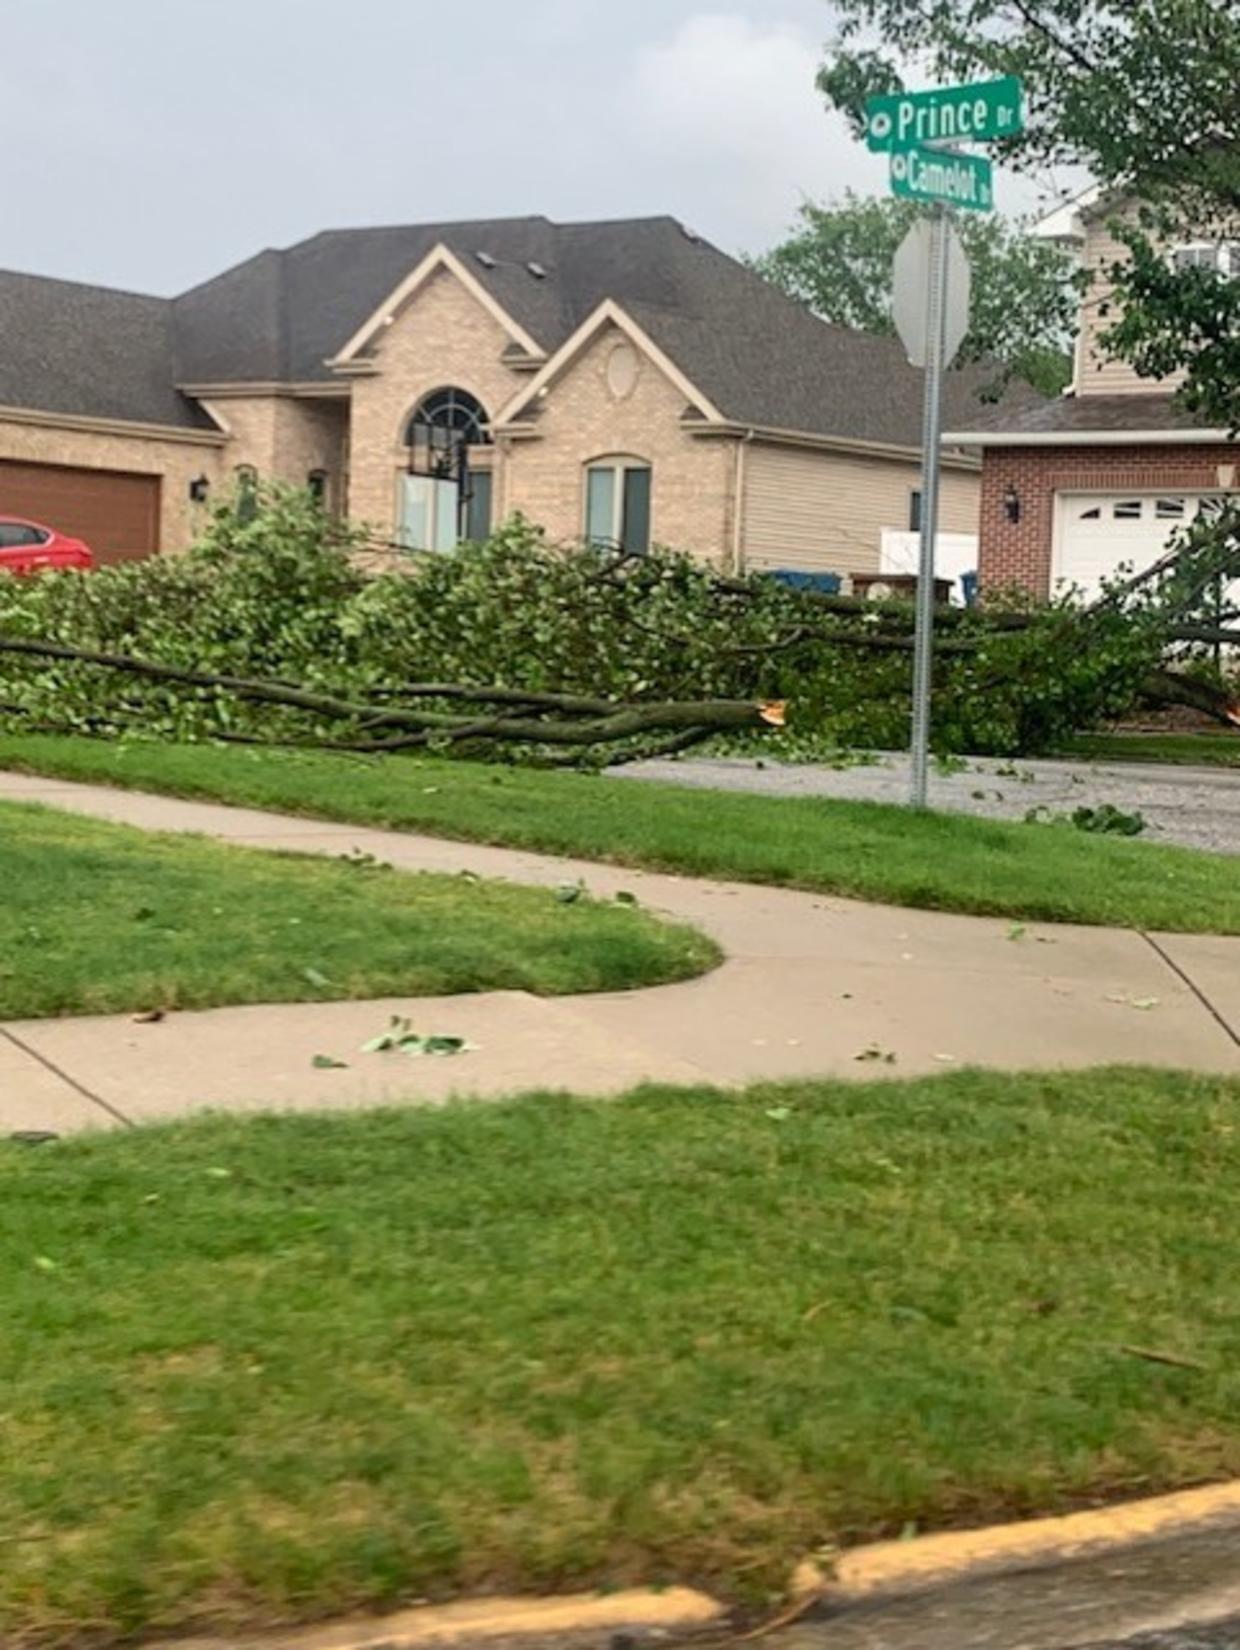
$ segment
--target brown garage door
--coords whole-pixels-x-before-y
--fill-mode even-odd
[[[0,514],[10,514],[38,521],[72,537],[84,539],[101,563],[140,558],[155,553],[159,547],[160,480],[157,476],[0,460]]]

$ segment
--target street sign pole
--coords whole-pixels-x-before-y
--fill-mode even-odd
[[[927,807],[942,403],[944,374],[967,328],[970,284],[967,261],[948,220],[948,205],[979,211],[994,210],[993,170],[989,159],[965,153],[953,145],[1014,137],[1024,129],[1024,90],[1018,77],[1010,76],[983,82],[922,92],[883,94],[866,103],[866,140],[870,149],[890,152],[892,193],[928,205],[928,227],[911,230],[897,252],[893,277],[893,320],[913,364],[924,364],[923,455],[911,742],[911,804],[920,809]],[[920,311],[914,290],[921,271],[925,272],[926,308]]]
[[[930,265],[927,298],[920,545],[914,661],[911,804],[924,809],[928,801],[929,742],[935,594],[935,553],[938,517],[941,420],[948,290],[948,216],[943,206],[932,207]]]

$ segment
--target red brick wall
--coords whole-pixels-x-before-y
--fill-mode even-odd
[[[1107,492],[1187,492],[1216,490],[1240,480],[1240,445],[1133,445],[1129,446],[993,448],[984,453],[981,488],[979,570],[981,585],[994,590],[1018,585],[1039,596],[1048,596],[1051,586],[1055,499],[1056,491]],[[1021,498],[1020,521],[1009,522],[1003,498],[1010,485]],[[1220,474],[1220,467],[1232,467],[1233,475]]]

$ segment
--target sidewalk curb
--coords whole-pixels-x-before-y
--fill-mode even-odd
[[[844,1552],[827,1566],[806,1561],[797,1571],[793,1589],[802,1599],[814,1594],[828,1607],[843,1608],[880,1598],[962,1583],[1008,1570],[1059,1563],[1125,1549],[1169,1535],[1182,1535],[1217,1522],[1240,1518],[1240,1484],[1238,1480],[1082,1512],[965,1531],[944,1532],[906,1541],[885,1541]]]
[[[202,1636],[174,1641],[147,1641],[142,1650],[440,1650],[522,1642],[537,1650],[553,1645],[581,1645],[594,1650],[619,1633],[636,1645],[668,1640],[673,1633],[683,1636],[719,1625],[727,1615],[723,1605],[703,1593],[680,1586],[663,1590],[637,1589],[606,1594],[583,1594],[541,1598],[503,1597],[413,1608],[386,1617],[354,1618],[312,1628]]]

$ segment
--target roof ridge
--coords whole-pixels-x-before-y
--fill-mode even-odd
[[[326,239],[362,234],[440,230],[444,231],[485,226],[528,224],[544,224],[555,227],[551,220],[541,214],[530,214],[499,217],[417,221],[398,223],[358,224],[322,229],[282,250],[292,251]]]
[[[24,280],[116,296],[135,298],[154,303],[170,304],[174,301],[172,297],[131,288],[112,286],[95,282],[81,281],[66,277],[46,275],[37,272],[8,268],[0,268],[0,278],[8,276]]]
[[[563,221],[550,220],[555,229],[583,229],[605,227],[623,227],[635,224],[667,223],[687,234],[686,225],[671,213],[655,213],[653,214],[640,214],[611,218],[576,219]],[[697,235],[698,240],[704,239]]]

